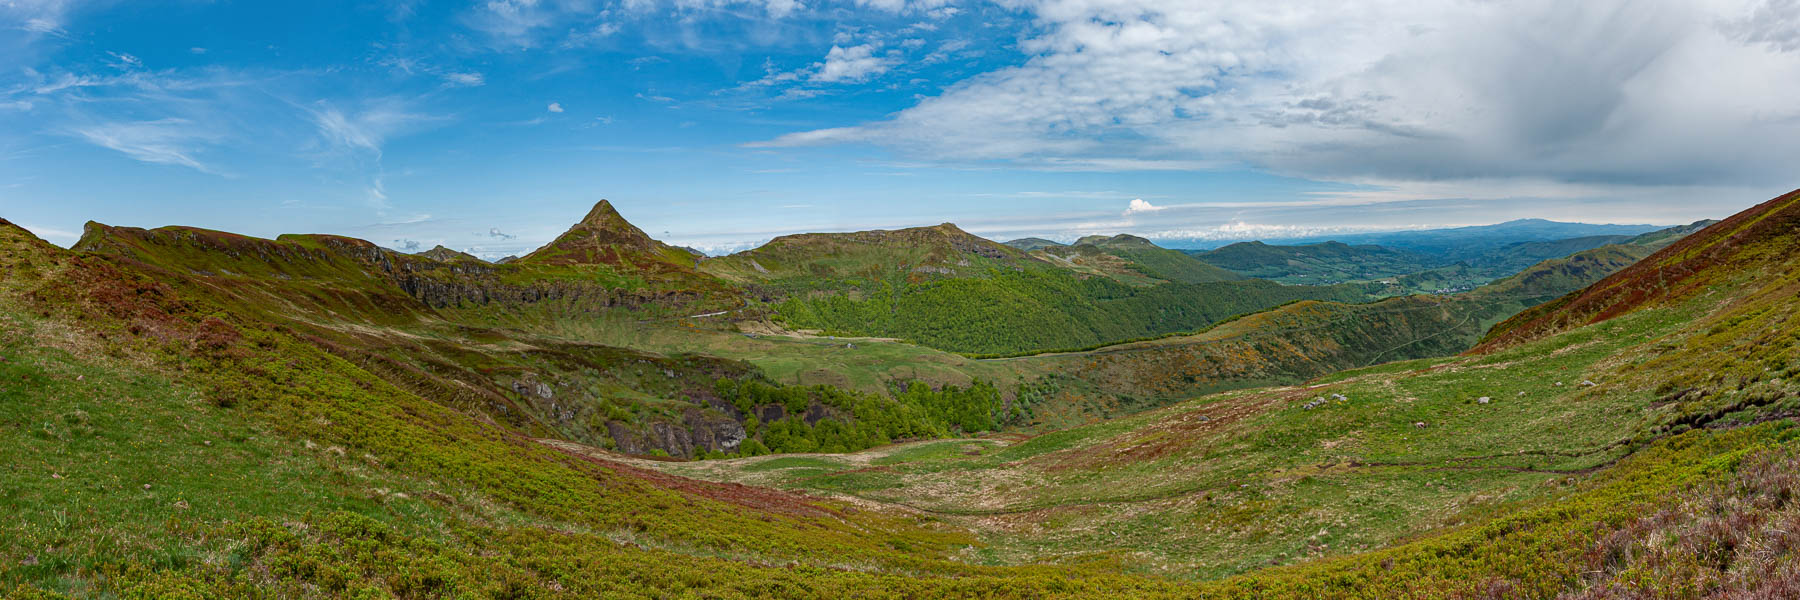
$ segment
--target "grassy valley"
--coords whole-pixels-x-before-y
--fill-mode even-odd
[[[1370,285],[1298,286],[1247,278],[1129,236],[1004,246],[947,227],[785,237],[757,250],[708,260],[649,238],[604,203],[548,247],[500,265],[442,249],[407,255],[349,238],[297,234],[269,240],[183,227],[150,230],[94,225],[67,251],[0,220],[0,498],[15,517],[0,526],[0,593],[19,598],[567,597],[1174,598],[1780,597],[1800,561],[1787,537],[1795,512],[1800,356],[1795,296],[1800,192],[1721,221],[1620,239],[1545,261],[1464,293],[1386,297]],[[1404,253],[1347,270],[1400,268]],[[1346,267],[1304,256],[1308,275]]]

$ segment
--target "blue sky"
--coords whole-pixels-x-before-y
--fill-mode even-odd
[[[1139,0],[625,0],[540,0],[307,2],[0,0],[0,214],[57,243],[70,244],[88,219],[127,226],[193,225],[268,237],[287,232],[342,233],[405,250],[444,244],[495,259],[545,243],[603,197],[656,237],[720,253],[786,233],[955,223],[993,239],[1129,232],[1161,239],[1272,239],[1321,233],[1488,223],[1520,217],[1661,224],[1724,216],[1800,184],[1792,172],[1800,146],[1800,3],[1783,0],[1531,2],[1178,2]]]

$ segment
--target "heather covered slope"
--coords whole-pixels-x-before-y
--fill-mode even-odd
[[[87,597],[386,597],[1370,597],[1521,597],[1644,592],[1693,597],[1724,590],[1778,595],[1796,562],[1784,539],[1794,486],[1780,475],[1794,463],[1791,380],[1800,367],[1776,294],[1791,282],[1791,252],[1739,256],[1729,273],[1700,274],[1715,293],[1660,295],[1615,318],[1515,343],[1487,354],[1382,365],[1329,377],[1304,388],[1270,388],[1207,396],[1154,412],[1045,435],[918,443],[853,455],[797,455],[686,463],[632,460],[579,441],[541,439],[554,428],[496,418],[498,410],[455,402],[456,383],[404,367],[423,356],[357,350],[407,342],[483,376],[520,374],[519,365],[492,357],[552,345],[550,319],[517,317],[543,330],[472,328],[459,319],[487,313],[421,302],[380,266],[270,243],[203,236],[210,248],[233,243],[210,268],[163,243],[64,252],[0,222],[0,425],[7,463],[0,500],[20,511],[0,532],[0,581]],[[273,297],[283,276],[311,287],[293,312],[249,309],[248,299]],[[612,373],[654,355],[587,368]],[[326,239],[287,240],[299,249],[330,248]],[[391,323],[355,326],[367,314],[390,314]],[[280,275],[252,277],[239,270],[261,264]],[[395,313],[373,297],[418,304]],[[325,283],[361,273],[368,286]]]

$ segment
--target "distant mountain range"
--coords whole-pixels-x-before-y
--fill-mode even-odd
[[[1636,235],[1662,229],[1667,226],[1645,225],[1598,224],[1562,222],[1539,219],[1519,219],[1496,224],[1434,229],[1304,236],[1287,238],[1267,238],[1260,240],[1267,243],[1285,245],[1300,245],[1334,241],[1355,245],[1376,245],[1426,253],[1449,252],[1465,255],[1483,249],[1529,241],[1546,241],[1593,236]],[[1178,239],[1159,239],[1158,244],[1168,248],[1206,250],[1238,243],[1229,240]]]

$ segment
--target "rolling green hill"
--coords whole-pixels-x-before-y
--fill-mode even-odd
[[[897,338],[942,350],[969,353],[1005,353],[1086,346],[1200,328],[1224,318],[1303,299],[1354,301],[1366,298],[1364,286],[1284,286],[1264,281],[1223,281],[1235,276],[1132,236],[1090,239],[1076,245],[1041,249],[1031,253],[983,239],[947,224],[934,227],[838,234],[809,234],[779,237],[760,248],[702,262],[702,270],[744,285],[790,328],[820,330],[833,336]]]
[[[1800,519],[1800,427],[1800,304],[1800,191],[1682,237],[1678,231],[1548,262],[1465,295],[1389,299],[1395,305],[1304,302],[1222,323],[1184,343],[1205,352],[1150,360],[1175,372],[1156,380],[1185,402],[1057,431],[926,440],[864,449],[870,434],[928,437],[987,429],[1066,387],[1114,385],[1096,372],[1142,348],[1173,353],[1167,339],[1078,353],[980,362],[875,343],[889,360],[935,362],[977,373],[1034,372],[1013,395],[984,380],[956,386],[901,385],[886,395],[786,383],[747,361],[719,356],[599,343],[662,330],[746,340],[721,352],[760,355],[786,347],[681,313],[768,293],[827,296],[854,265],[896,266],[908,293],[1023,276],[1096,285],[1106,303],[1174,306],[1138,293],[1192,293],[1187,287],[1277,283],[1223,282],[1136,287],[1037,263],[1017,250],[978,260],[926,250],[898,265],[853,257],[816,271],[808,262],[739,263],[724,282],[590,230],[517,267],[399,254],[345,238],[298,235],[266,240],[186,228],[91,228],[74,250],[56,248],[0,220],[0,507],[0,595],[27,598],[593,598],[1451,598],[1784,597],[1800,567],[1790,525]],[[579,426],[609,407],[758,413],[750,438],[792,453],[693,462],[624,456]],[[1499,298],[1524,303],[1631,262],[1598,282],[1505,321],[1472,354],[1396,362],[1388,344],[1434,344],[1428,324],[1490,318],[1466,307]],[[1207,393],[1206,368],[1320,377],[1299,384]],[[633,417],[613,442],[679,435],[672,419]]]

